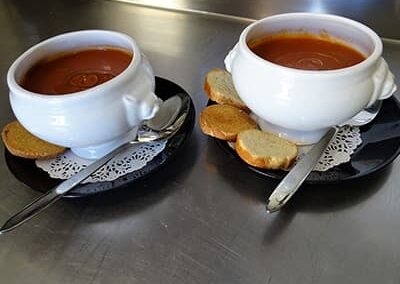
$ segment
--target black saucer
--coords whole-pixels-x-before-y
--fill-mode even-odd
[[[180,93],[190,99],[190,107],[188,115],[182,127],[167,143],[166,148],[142,168],[138,170],[120,177],[115,180],[111,181],[82,184],[78,186],[67,194],[66,197],[82,197],[97,193],[119,188],[133,182],[138,181],[142,178],[150,175],[168,162],[179,150],[190,136],[195,123],[195,109],[189,94],[182,88],[173,82],[156,76],[156,88],[155,93],[162,99],[166,99],[176,94]],[[5,159],[8,167],[16,178],[33,189],[45,192],[63,181],[49,177],[48,173],[42,170],[36,166],[34,160],[25,159],[14,156],[5,149]]]
[[[335,183],[362,177],[380,170],[392,162],[400,154],[400,106],[398,100],[392,97],[383,101],[382,107],[376,118],[370,123],[360,128],[362,143],[353,154],[350,161],[332,168],[324,172],[313,171],[306,179],[306,183],[319,184]],[[276,179],[281,179],[286,175],[287,171],[277,170],[263,170],[247,165],[226,142],[215,139],[220,146],[226,151],[238,159],[246,167],[264,176]]]

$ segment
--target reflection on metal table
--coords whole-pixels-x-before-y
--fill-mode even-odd
[[[279,182],[247,169],[240,161],[229,155],[213,140],[202,134],[196,121],[193,133],[181,150],[163,167],[146,178],[117,190],[80,198],[62,200],[20,228],[0,237],[0,274],[6,283],[339,283],[396,283],[400,277],[400,249],[398,245],[400,210],[400,190],[400,160],[396,159],[388,166],[373,174],[339,184],[306,184],[299,190],[288,205],[275,215],[268,215],[265,210],[265,200]],[[235,43],[242,29],[254,19],[281,12],[310,11],[340,14],[365,23],[377,31],[384,39],[384,55],[395,75],[400,78],[400,7],[398,1],[328,1],[226,1],[101,1],[39,1],[5,0],[0,3],[0,28],[3,39],[1,44],[0,123],[1,127],[15,118],[9,105],[6,71],[15,58],[29,47],[48,37],[68,31],[95,28],[121,31],[135,38],[148,56],[156,75],[173,81],[189,93],[198,114],[208,103],[203,91],[204,76],[212,67],[223,67],[223,58]],[[0,147],[0,219],[5,220],[40,194],[20,182],[7,167],[5,148]]]

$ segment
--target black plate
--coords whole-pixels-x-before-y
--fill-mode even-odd
[[[324,172],[313,171],[307,178],[305,183],[321,184],[334,183],[359,178],[377,171],[383,168],[392,162],[400,154],[400,109],[399,102],[392,97],[383,101],[382,107],[378,115],[372,122],[367,125],[360,127],[362,143],[353,154],[350,161],[332,168]],[[286,175],[287,171],[277,170],[264,170],[253,167],[245,163],[227,143],[223,141],[215,139],[222,148],[242,162],[244,166],[264,176],[276,179],[281,179]]]
[[[78,186],[66,195],[66,197],[81,197],[118,188],[139,180],[144,177],[149,175],[162,166],[176,154],[184,143],[189,137],[193,129],[195,118],[195,109],[192,101],[188,93],[178,85],[166,79],[156,77],[156,88],[155,93],[164,100],[176,94],[180,93],[190,99],[190,107],[188,115],[182,127],[168,142],[164,150],[155,157],[142,168],[138,170],[120,177],[115,180],[111,181],[83,184]],[[24,183],[33,189],[45,192],[60,183],[62,180],[49,177],[47,173],[36,166],[34,160],[25,159],[14,156],[5,149],[5,159],[8,167],[17,179]]]

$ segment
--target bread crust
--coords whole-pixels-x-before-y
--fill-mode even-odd
[[[296,145],[288,141],[273,135],[274,134],[267,133],[260,130],[247,130],[249,131],[244,131],[238,134],[235,146],[236,151],[240,158],[250,165],[258,168],[267,169],[286,169],[290,168],[295,161],[298,154],[298,150]],[[252,149],[247,140],[251,138],[258,139],[258,140],[265,139],[265,140],[261,142],[265,143],[272,142],[270,143],[274,145],[270,147],[275,147],[279,144],[281,153],[280,153],[279,157],[275,156],[271,153],[272,154],[256,155],[256,149]]]
[[[3,128],[2,133],[2,139],[6,147],[10,153],[16,156],[29,159],[46,159],[55,157],[61,153],[65,152],[66,148],[49,143],[29,133],[18,121],[14,121],[9,123]]]
[[[267,169],[289,169],[296,159],[298,154],[297,145],[275,135],[261,131],[257,129],[257,123],[249,116],[250,110],[240,98],[234,87],[231,74],[223,69],[218,68],[214,68],[207,73],[204,83],[204,89],[209,99],[219,104],[212,105],[204,109],[200,115],[199,121],[201,130],[207,135],[231,142],[236,142],[235,148],[238,155],[242,159],[248,164],[258,168]]]
[[[201,112],[199,121],[201,130],[207,135],[220,139],[233,142],[236,141],[236,138],[239,132],[248,129],[253,129],[257,128],[256,122],[250,117],[248,113],[236,107],[229,105],[212,105],[207,107]]]
[[[245,104],[240,98],[235,89],[233,83],[232,78],[230,73],[222,69],[218,68],[212,68],[206,75],[204,83],[204,89],[209,99],[219,104],[226,104],[234,106],[239,108],[247,112],[250,112],[249,108]]]

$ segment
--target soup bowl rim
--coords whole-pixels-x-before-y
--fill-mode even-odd
[[[239,38],[238,44],[241,49],[246,52],[241,53],[253,62],[262,66],[274,68],[281,70],[281,71],[292,72],[298,75],[325,76],[337,76],[341,75],[346,76],[350,73],[361,71],[369,67],[370,65],[375,64],[382,54],[383,48],[382,42],[379,36],[370,28],[365,25],[351,19],[336,15],[330,14],[323,14],[307,12],[303,13],[287,13],[270,16],[254,22],[244,29]],[[308,17],[316,19],[325,20],[345,22],[345,23],[350,24],[366,34],[367,34],[374,44],[373,51],[362,61],[354,65],[348,67],[329,70],[307,70],[288,67],[274,63],[263,58],[254,53],[248,46],[248,33],[257,26],[263,25],[267,22],[280,18],[283,20],[295,19],[300,17]]]
[[[140,50],[135,40],[126,34],[119,32],[108,30],[93,29],[91,30],[82,30],[65,33],[51,37],[34,45],[21,54],[13,63],[9,69],[7,75],[7,83],[11,92],[17,95],[33,99],[56,101],[66,101],[80,99],[83,97],[101,96],[107,89],[111,89],[116,85],[118,85],[125,80],[127,80],[136,73],[141,61],[141,55]],[[113,78],[103,83],[81,91],[59,95],[47,94],[43,94],[30,91],[22,87],[15,78],[16,72],[21,65],[33,55],[31,54],[37,52],[41,49],[46,49],[47,46],[69,37],[81,37],[89,34],[96,35],[105,34],[118,37],[130,44],[129,49],[133,54],[133,58],[127,67],[119,74]],[[99,46],[122,47],[117,45],[103,45],[100,43],[82,47],[82,49]],[[56,54],[56,52],[46,54],[31,64],[27,69],[28,70],[38,62],[47,56]],[[99,88],[103,90],[103,92],[98,92]],[[80,47],[75,48],[80,50]]]

